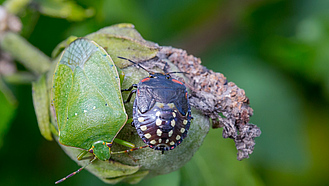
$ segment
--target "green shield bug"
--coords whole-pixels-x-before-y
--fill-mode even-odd
[[[71,43],[64,51],[57,65],[53,78],[53,84],[52,97],[57,119],[59,142],[64,145],[79,148],[85,150],[77,157],[80,159],[89,152],[93,154],[93,158],[86,166],[91,163],[96,159],[104,160],[109,160],[112,154],[111,147],[113,142],[119,143],[134,149],[134,145],[124,141],[115,138],[127,121],[127,116],[121,94],[121,87],[120,80],[123,76],[114,64],[111,58],[104,49],[94,42],[83,38],[79,38]],[[61,182],[81,171],[85,166],[56,182],[56,184]]]

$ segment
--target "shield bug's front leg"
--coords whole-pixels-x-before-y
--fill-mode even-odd
[[[137,84],[133,84],[127,89],[122,89],[121,92],[127,91],[131,91],[133,88],[137,88]]]
[[[126,101],[123,102],[125,103],[129,103],[133,94],[137,92],[137,90],[135,89],[130,92],[128,97]]]
[[[77,158],[79,161],[84,159],[86,154],[89,152],[85,150],[83,150],[77,157]],[[88,158],[89,158],[89,157],[88,156]]]
[[[133,120],[133,118],[129,118],[126,123],[130,123],[134,128],[135,126]]]
[[[123,102],[126,103],[130,102],[131,98],[134,93],[136,93],[136,89],[132,90],[133,88],[137,88],[137,84],[134,84],[127,89],[122,89],[121,92],[128,91],[130,91],[129,95],[126,101]]]
[[[141,149],[148,147],[150,146],[148,145],[144,145],[146,146],[142,146],[130,149],[122,151],[115,152],[111,152],[111,154],[117,154],[126,153]]]
[[[129,142],[116,138],[115,137],[114,142],[122,145],[130,148],[135,148],[135,145]]]
[[[142,149],[150,146],[148,145],[147,145],[139,147],[135,147],[135,145],[129,142],[116,138],[115,137],[114,142],[130,148],[130,149],[122,151],[112,152],[111,151],[112,156],[114,154],[120,154],[124,153],[128,154],[128,156],[134,160],[132,161],[136,161],[134,162],[138,161],[133,157],[127,153],[140,149]]]

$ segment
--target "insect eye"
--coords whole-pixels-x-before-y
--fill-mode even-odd
[[[167,74],[166,77],[166,79],[170,79],[170,75]]]

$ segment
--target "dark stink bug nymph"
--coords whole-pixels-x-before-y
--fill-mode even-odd
[[[133,121],[132,125],[136,128],[138,134],[144,142],[151,148],[156,150],[166,151],[171,150],[178,146],[187,135],[192,117],[190,105],[189,103],[187,89],[183,83],[171,77],[170,73],[176,73],[178,72],[158,73],[149,72],[149,76],[144,78],[138,84],[134,84],[129,88],[121,91],[131,91],[126,102],[130,101],[132,94],[136,93],[136,97],[133,106]],[[137,65],[141,68],[147,71],[147,70],[138,64],[128,59],[122,57],[118,57],[127,60]],[[138,89],[131,90],[136,87]]]

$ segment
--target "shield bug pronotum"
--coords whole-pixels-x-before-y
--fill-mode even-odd
[[[79,38],[71,43],[64,51],[57,65],[53,79],[52,101],[56,112],[58,127],[59,142],[64,145],[84,149],[78,159],[82,157],[89,152],[93,154],[93,158],[88,164],[92,163],[96,158],[104,161],[110,159],[112,153],[111,148],[113,142],[119,143],[134,148],[133,144],[126,143],[121,140],[115,139],[117,135],[127,121],[127,116],[121,94],[120,76],[118,70],[114,64],[110,56],[106,53],[104,49],[94,42],[83,38]],[[55,183],[59,183],[81,171],[85,166],[65,177]]]
[[[138,84],[134,84],[129,88],[121,91],[131,91],[126,102],[130,101],[132,95],[136,92],[136,97],[133,106],[133,120],[132,124],[136,129],[138,134],[144,142],[151,148],[157,150],[161,150],[162,152],[174,149],[178,145],[180,144],[187,135],[192,117],[190,105],[189,103],[187,89],[183,83],[171,77],[171,73],[179,73],[181,72],[158,73],[149,72],[144,68],[140,65],[128,59],[119,56],[118,58],[130,61],[148,72],[150,76],[143,78]]]

